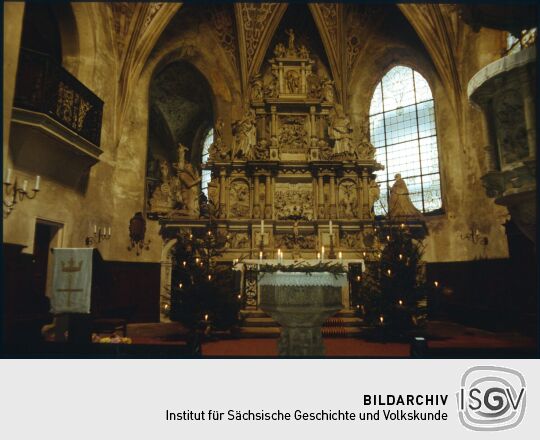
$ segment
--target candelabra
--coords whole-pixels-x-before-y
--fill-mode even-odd
[[[31,195],[28,191],[28,180],[24,180],[22,186],[19,188],[16,177],[12,184],[11,181],[12,170],[8,168],[5,180],[3,183],[4,187],[4,196],[3,200],[4,212],[4,217],[7,217],[12,211],[18,202],[22,202],[25,198],[30,199],[34,199],[40,190],[40,176],[37,175],[34,187]]]
[[[94,225],[94,229],[93,234],[94,235],[86,237],[85,242],[87,246],[92,246],[90,245],[98,244],[103,241],[111,238],[111,227],[105,227],[101,228],[100,226],[98,229],[97,225]]]

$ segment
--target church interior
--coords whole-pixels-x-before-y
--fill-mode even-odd
[[[2,348],[7,357],[271,357],[282,356],[491,358],[538,357],[538,306],[536,240],[536,4],[447,4],[80,2],[6,2],[4,6],[3,187],[3,243]]]

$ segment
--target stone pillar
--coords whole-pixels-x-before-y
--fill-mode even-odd
[[[277,147],[277,116],[276,112],[277,110],[276,106],[271,106],[271,143],[273,147]]]
[[[260,200],[259,181],[259,176],[255,174],[254,179],[254,186],[253,207],[253,218],[261,218]]]
[[[335,176],[331,174],[330,178],[329,187],[330,210],[330,214],[329,218],[335,219],[337,216],[336,194],[335,181]]]
[[[272,217],[272,190],[271,177],[272,176],[269,175],[265,176],[265,187],[266,191],[265,198],[265,207],[264,218],[269,219],[273,218]]]
[[[324,185],[323,176],[319,174],[318,179],[318,211],[319,213],[318,218],[320,219],[324,219],[325,217],[324,194]]]

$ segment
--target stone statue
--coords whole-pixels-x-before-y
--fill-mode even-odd
[[[372,144],[369,137],[369,130],[366,123],[362,129],[361,134],[361,138],[360,143],[356,146],[358,157],[359,159],[364,160],[373,160],[375,157],[375,152],[376,152],[375,148]]]
[[[317,144],[319,148],[319,154],[321,159],[324,160],[329,160],[331,159],[333,155],[333,151],[331,146],[323,139],[319,139],[317,143]]]
[[[266,86],[264,91],[265,95],[266,96],[270,98],[277,98],[279,93],[278,82],[278,78],[275,72],[272,72],[272,74],[271,78],[269,82]]]
[[[199,217],[199,203],[200,185],[201,179],[198,171],[193,166],[191,163],[185,164],[183,169],[176,167],[178,182],[175,193],[177,202],[182,204],[181,209],[182,213],[197,218]]]
[[[316,74],[312,73],[311,73],[306,77],[307,87],[308,97],[317,99],[321,97],[321,84],[320,79]]]
[[[296,94],[300,92],[300,76],[298,72],[294,70],[288,70],[286,74],[286,83],[288,92],[292,94]]]
[[[290,56],[296,56],[295,38],[294,31],[293,29],[289,29],[285,31],[286,35],[288,35],[288,40],[287,55]]]
[[[267,160],[269,156],[269,152],[268,147],[269,144],[267,140],[263,139],[257,143],[252,150],[252,153],[250,159],[255,160]]]
[[[177,147],[178,155],[178,161],[175,165],[176,167],[180,169],[184,169],[185,165],[185,152],[189,149],[181,143],[178,143],[178,149]]]
[[[286,54],[286,50],[285,46],[281,43],[279,43],[275,46],[274,51],[274,56],[278,58],[283,58]]]
[[[328,129],[330,138],[335,139],[335,149],[337,153],[350,153],[351,151],[352,130],[350,126],[350,120],[346,115],[341,104],[336,104],[334,109],[330,112],[330,125]]]
[[[255,102],[259,102],[263,100],[263,84],[260,75],[257,75],[252,79],[251,84],[251,92],[250,96],[252,101]]]
[[[160,213],[164,213],[169,211],[175,207],[176,201],[173,195],[173,190],[171,187],[171,178],[169,175],[169,166],[166,160],[159,160],[160,178],[160,183],[154,191],[150,200],[150,208],[152,212]]]
[[[229,154],[229,150],[223,142],[223,133],[224,123],[221,118],[217,118],[214,129],[214,140],[210,147],[209,152],[209,157],[211,161],[219,160],[223,160],[228,158]]]
[[[309,58],[309,52],[305,45],[301,45],[299,49],[299,57],[302,58]]]
[[[233,125],[234,140],[233,145],[233,159],[244,159],[251,156],[251,149],[256,143],[256,119],[254,110],[247,110],[242,120],[235,122]]]
[[[324,101],[328,103],[334,103],[335,99],[334,88],[334,81],[333,81],[328,78],[327,77],[324,81],[323,79],[322,88],[322,93]]]
[[[390,191],[388,215],[391,219],[407,218],[411,219],[412,218],[417,219],[422,217],[421,213],[413,204],[410,199],[408,188],[404,180],[402,179],[400,174],[395,174],[395,182]]]

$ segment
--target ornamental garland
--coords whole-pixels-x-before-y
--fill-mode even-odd
[[[304,261],[298,261],[288,265],[286,265],[279,263],[277,265],[271,264],[259,264],[259,272],[265,273],[286,272],[301,272],[310,275],[313,273],[329,272],[336,278],[340,275],[347,272],[346,268],[342,263],[330,261],[325,262],[321,261],[314,265],[311,265]]]

